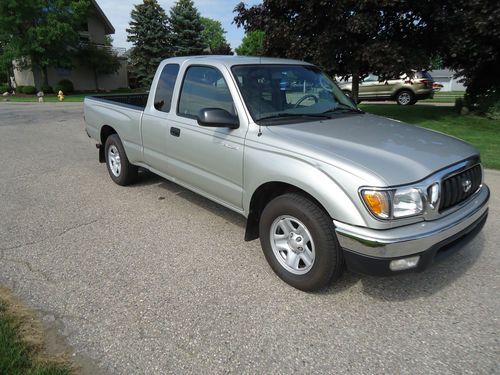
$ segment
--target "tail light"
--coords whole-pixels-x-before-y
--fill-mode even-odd
[[[425,85],[432,85],[433,81],[431,80],[425,79],[421,79],[420,82],[421,83]]]

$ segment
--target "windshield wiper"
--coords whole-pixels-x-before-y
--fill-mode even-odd
[[[280,119],[288,117],[302,117],[323,118],[331,118],[326,113],[312,113],[308,114],[304,113],[298,114],[300,113],[280,113],[268,116],[263,117],[258,119],[257,121],[267,120],[274,119]]]
[[[321,113],[324,114],[325,114],[337,111],[346,111],[363,114],[366,112],[357,108],[353,108],[344,104],[340,103],[335,107],[329,109]]]

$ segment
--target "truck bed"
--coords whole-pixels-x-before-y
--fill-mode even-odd
[[[96,95],[88,96],[88,98],[95,100],[108,102],[112,102],[112,104],[119,105],[126,107],[131,108],[138,110],[144,110],[148,99],[148,93],[134,93],[130,94],[111,94]]]

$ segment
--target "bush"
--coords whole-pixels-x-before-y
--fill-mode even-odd
[[[35,87],[33,86],[23,86],[22,91],[22,93],[29,95],[33,95],[37,92]]]
[[[461,113],[461,111],[464,106],[464,99],[462,98],[456,98],[455,101],[454,108],[457,113]]]
[[[52,87],[49,85],[42,85],[41,90],[42,92],[43,90],[44,94],[49,94],[54,92]]]
[[[9,87],[8,86],[4,84],[0,84],[0,95],[8,91],[9,91]]]
[[[22,93],[24,86],[22,85],[17,85],[15,89],[16,93]]]
[[[64,94],[69,94],[73,92],[74,91],[74,87],[72,82],[71,81],[67,79],[64,79],[60,81],[56,87],[56,93],[60,90],[62,90]]]

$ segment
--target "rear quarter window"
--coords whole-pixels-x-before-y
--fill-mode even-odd
[[[154,102],[154,107],[158,110],[164,112],[169,112],[171,108],[172,97],[175,84],[178,75],[179,69],[179,64],[167,64],[163,69],[158,82]]]

